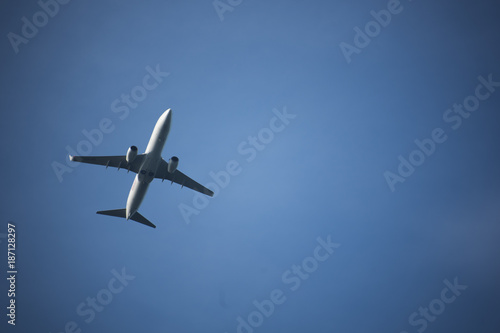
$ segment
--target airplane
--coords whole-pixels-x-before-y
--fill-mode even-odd
[[[70,160],[76,162],[86,163],[113,167],[127,169],[127,172],[131,171],[137,174],[133,183],[127,199],[126,208],[103,211],[97,211],[97,214],[113,216],[135,221],[156,229],[156,226],[139,213],[138,210],[147,192],[149,185],[154,178],[171,181],[171,183],[176,183],[212,197],[214,193],[210,190],[187,176],[177,169],[179,158],[175,156],[171,157],[168,163],[160,156],[170,130],[172,115],[172,110],[169,108],[160,116],[155,126],[145,152],[138,155],[138,148],[134,146],[129,147],[126,155],[120,156],[75,156],[69,155]]]

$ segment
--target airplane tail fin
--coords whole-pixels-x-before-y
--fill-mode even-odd
[[[112,216],[124,218],[126,218],[126,209],[117,209],[113,210],[101,211],[95,212],[98,214]],[[150,227],[155,228],[157,227],[138,212],[137,212],[131,216],[130,219]]]

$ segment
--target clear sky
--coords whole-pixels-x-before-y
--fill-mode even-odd
[[[365,332],[499,332],[500,272],[500,161],[498,147],[500,140],[500,8],[491,1],[416,0],[302,1],[213,0],[177,1],[39,1],[3,1],[0,12],[1,106],[0,138],[2,143],[0,246],[1,250],[0,331],[15,332],[292,332],[350,333]],[[94,214],[99,210],[124,208],[134,175],[123,170],[69,163],[67,154],[124,155],[131,144],[145,149],[157,118],[169,107],[173,110],[172,126],[162,157],[179,156],[179,170],[216,190],[216,197],[207,199],[175,184],[153,182],[139,212],[158,226],[155,230],[131,221]],[[16,225],[16,297],[7,296],[7,222]],[[7,323],[8,303],[15,298],[15,327]]]

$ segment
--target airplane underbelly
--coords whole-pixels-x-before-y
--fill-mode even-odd
[[[161,160],[161,156],[148,156],[146,160],[140,170],[138,174],[138,178],[141,183],[148,183],[148,184],[154,179],[156,171]]]
[[[127,202],[127,211],[133,214],[138,210],[146,194],[147,190],[149,186],[149,182],[141,182],[138,176],[136,176],[128,197]]]

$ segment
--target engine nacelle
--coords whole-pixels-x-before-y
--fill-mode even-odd
[[[177,168],[179,162],[179,158],[175,156],[174,156],[169,159],[167,171],[170,173],[174,173]]]
[[[135,159],[137,155],[138,151],[138,148],[135,146],[130,146],[128,150],[126,156],[126,160],[128,163],[132,163]]]

